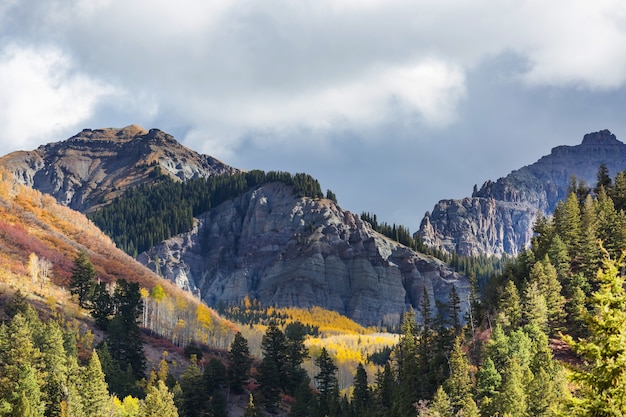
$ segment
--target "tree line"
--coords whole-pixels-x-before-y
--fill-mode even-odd
[[[118,247],[134,257],[138,254],[175,235],[189,231],[193,225],[193,218],[226,201],[235,198],[256,187],[273,182],[280,182],[293,188],[294,197],[324,198],[319,182],[309,175],[303,173],[291,174],[287,172],[253,170],[248,172],[219,175],[180,182],[163,175],[158,176],[155,183],[143,184],[128,190],[109,204],[87,215],[100,229],[112,238]],[[333,193],[328,190],[327,195],[336,200]]]

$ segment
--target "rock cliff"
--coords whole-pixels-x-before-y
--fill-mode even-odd
[[[558,201],[566,199],[570,178],[574,175],[591,186],[595,185],[599,166],[604,163],[608,168],[611,176],[626,169],[626,146],[607,130],[585,135],[581,144],[574,146],[560,146],[552,149],[551,153],[533,164],[512,172],[494,182],[488,181],[470,197],[459,200],[443,200],[436,204],[433,210],[424,216],[418,233],[425,244],[450,252],[455,251],[462,255],[491,255],[516,254],[531,242],[532,228],[538,212],[549,215],[553,212]]]
[[[153,179],[159,172],[181,180],[185,180],[196,177],[205,177],[216,174],[237,172],[237,170],[207,155],[201,155],[183,146],[170,135],[156,129],[147,131],[140,127],[133,125],[120,129],[86,129],[66,140],[41,146],[33,151],[17,151],[0,158],[0,165],[12,173],[18,182],[54,196],[60,203],[82,212],[89,211],[102,202],[108,201],[121,193],[127,188]]]
[[[373,231],[370,225],[351,213],[343,210],[328,199],[294,198],[291,188],[279,183],[271,183],[221,205],[199,217],[192,231],[168,240],[139,256],[138,260],[181,286],[197,293],[208,304],[214,306],[220,303],[237,303],[247,294],[267,305],[308,307],[320,306],[337,311],[365,325],[396,324],[401,314],[410,306],[418,308],[425,287],[434,310],[437,301],[446,302],[451,288],[455,286],[462,300],[466,300],[469,288],[467,279],[451,270],[447,265],[431,257],[417,253]],[[462,308],[465,312],[468,304],[462,301]]]

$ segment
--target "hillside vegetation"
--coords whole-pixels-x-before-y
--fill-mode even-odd
[[[109,204],[88,215],[99,228],[114,239],[118,247],[134,256],[175,235],[191,230],[194,217],[230,199],[240,196],[252,188],[272,182],[281,182],[293,188],[294,196],[318,198],[324,196],[317,180],[305,174],[292,174],[284,172],[265,172],[258,170],[243,173],[227,174],[188,180],[184,182],[175,181],[168,176],[161,174],[158,165],[155,176],[159,179],[156,183],[144,184],[128,190]]]

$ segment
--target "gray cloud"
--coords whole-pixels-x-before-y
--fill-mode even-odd
[[[85,127],[120,126],[136,123],[169,131],[190,147],[241,167],[310,172],[338,194],[341,204],[354,211],[376,211],[381,218],[415,227],[420,218],[439,198],[467,196],[475,183],[505,175],[512,169],[534,161],[555,145],[579,142],[584,133],[605,128],[624,134],[623,110],[626,73],[626,5],[621,1],[556,0],[551,2],[478,0],[460,1],[341,0],[309,2],[228,0],[200,1],[122,0],[24,0],[1,2],[0,11],[0,153],[35,147],[44,142],[62,139]]]

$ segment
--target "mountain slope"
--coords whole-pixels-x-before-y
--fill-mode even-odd
[[[316,305],[339,312],[365,325],[396,324],[409,305],[417,310],[425,288],[434,307],[436,301],[446,302],[453,284],[463,301],[470,288],[467,279],[436,259],[413,251],[373,231],[370,225],[351,213],[343,210],[330,200],[294,196],[291,187],[277,182],[262,186],[226,202],[198,217],[193,231],[168,240],[139,256],[138,260],[185,288],[195,291],[210,305],[238,303],[246,294],[266,305],[309,307]]]
[[[181,145],[171,136],[157,129],[145,130],[138,126],[132,125],[121,129],[86,129],[67,140],[44,145],[32,151],[17,151],[0,158],[0,165],[12,174],[18,182],[54,196],[60,203],[82,212],[89,211],[102,202],[109,201],[129,187],[152,181],[162,173],[179,180],[209,176],[217,174],[239,172],[235,168],[228,166],[212,157],[199,154]]]
[[[161,322],[151,318],[144,322],[145,327],[172,340],[176,339],[174,325],[179,318],[184,318],[189,329],[193,329],[200,302],[188,293],[156,275],[131,257],[115,247],[111,240],[89,221],[83,214],[60,205],[50,196],[26,186],[15,184],[10,174],[0,171],[0,292],[20,290],[41,304],[47,302],[71,315],[78,315],[80,311],[67,290],[75,257],[81,250],[85,250],[98,275],[97,280],[109,283],[122,279],[132,282],[136,282],[149,293],[157,286],[163,287],[161,302],[156,304],[150,297],[144,298],[146,320],[157,305],[161,315]],[[235,327],[206,308],[214,327],[207,329],[220,338],[221,347],[226,347]],[[38,266],[45,265],[46,273],[44,278],[39,267],[39,273],[33,274],[33,258],[44,262]],[[173,308],[184,305],[185,309]],[[169,327],[165,320],[173,323]]]
[[[449,252],[456,252],[461,255],[485,255],[516,254],[531,241],[532,229],[537,213],[551,214],[559,200],[565,200],[571,175],[583,180],[589,185],[595,185],[598,169],[601,164],[605,164],[612,176],[626,168],[626,146],[607,130],[585,135],[581,144],[574,146],[559,146],[535,163],[515,171],[495,182],[488,181],[470,197],[459,200],[443,200],[436,204],[432,212],[424,216],[418,233],[425,244]]]

